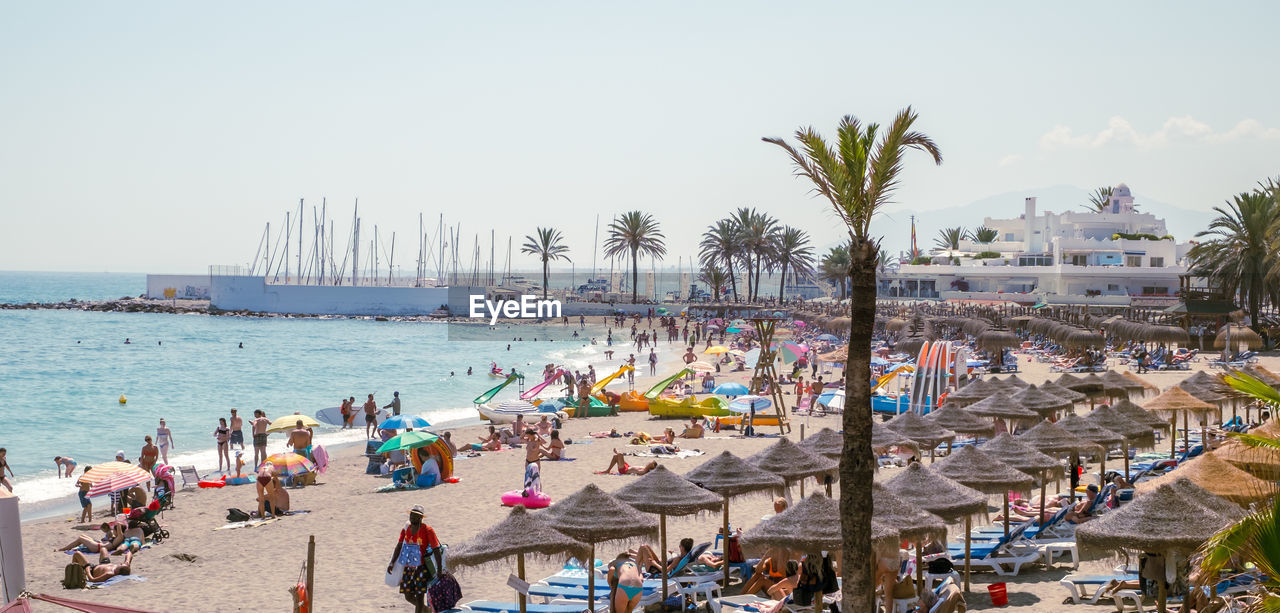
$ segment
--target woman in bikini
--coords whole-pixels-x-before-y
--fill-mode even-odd
[[[141,450],[139,460],[139,466],[151,473],[159,458],[159,448],[154,444],[151,436],[148,435],[144,437],[144,445]]]
[[[553,429],[550,433],[550,439],[546,446],[547,448],[541,452],[543,457],[550,460],[559,460],[563,459],[565,447],[564,443],[560,438],[560,434],[559,430]]]
[[[615,448],[612,459],[608,467],[603,471],[598,472],[597,474],[606,474],[612,472],[616,466],[617,474],[622,475],[634,474],[635,475],[643,475],[656,468],[658,464],[656,461],[652,461],[642,467],[633,467],[626,463],[624,455]]]
[[[159,448],[162,459],[165,464],[169,463],[167,456],[167,452],[171,446],[176,450],[176,446],[173,441],[171,431],[166,424],[165,419],[161,418],[159,422],[159,426],[156,433],[156,444]]]
[[[73,458],[65,456],[56,456],[54,460],[59,479],[63,477],[71,478],[74,470],[77,464]]]
[[[482,436],[478,437],[481,442],[481,450],[486,451],[496,451],[501,449],[501,438],[496,429],[493,425],[488,426],[489,432],[487,436]]]
[[[610,606],[610,613],[632,613],[641,599],[643,588],[643,576],[640,570],[640,566],[625,553],[621,553],[610,566],[607,577],[611,589]]]
[[[264,462],[258,469],[257,473],[258,515],[259,518],[265,517],[267,502],[268,498],[274,494],[274,490],[276,486],[274,480],[274,466],[269,462]]]

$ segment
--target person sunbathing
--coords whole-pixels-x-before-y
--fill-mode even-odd
[[[108,551],[114,549],[120,545],[124,538],[123,533],[116,524],[103,522],[99,527],[104,534],[103,538],[96,540],[86,535],[80,534],[69,544],[55,550],[59,552],[72,550],[78,548],[83,548],[91,553],[98,553],[101,548],[106,547]]]
[[[550,433],[550,437],[545,449],[541,452],[543,457],[549,460],[559,460],[564,459],[565,443],[561,440],[559,430],[553,429]]]
[[[743,586],[741,594],[755,594],[762,590],[766,590],[786,578],[786,562],[793,560],[790,552],[783,549],[771,548],[754,568],[750,578]]]
[[[652,461],[642,467],[633,467],[626,463],[624,454],[618,451],[614,447],[612,459],[610,463],[606,469],[596,474],[607,474],[611,472],[616,468],[619,475],[626,475],[630,474],[639,475],[643,475],[656,468],[658,464],[656,461]]]
[[[125,552],[123,562],[114,565],[104,549],[99,552],[99,560],[97,564],[93,564],[85,554],[77,551],[73,554],[72,563],[84,566],[86,570],[86,577],[88,582],[101,582],[116,576],[128,576],[131,572],[132,552]]]
[[[1012,519],[1016,521],[1024,521],[1035,519],[1039,512],[1039,497],[1032,499],[1022,499],[1011,502],[1009,514]],[[1062,502],[1060,497],[1054,496],[1045,501],[1045,512],[1046,516],[1051,516],[1059,510],[1062,506]],[[994,516],[994,521],[1003,521],[1004,517],[1002,513]]]
[[[492,424],[488,428],[488,436],[479,436],[478,438],[481,442],[481,449],[485,451],[495,451],[500,449],[502,444],[500,435]]]
[[[133,553],[139,552],[145,542],[145,535],[140,524],[136,521],[131,520],[128,529],[124,531],[122,542],[112,551],[113,555],[126,552]]]
[[[666,444],[674,444],[677,437],[676,436],[673,429],[669,427],[665,428],[662,436],[659,440]]]
[[[1098,489],[1096,485],[1090,484],[1087,488],[1086,497],[1074,505],[1070,511],[1065,515],[1064,519],[1069,522],[1075,524],[1079,524],[1094,518],[1091,512],[1091,509],[1098,495]]]
[[[679,436],[680,438],[691,439],[695,439],[702,438],[705,434],[705,429],[699,422],[697,418],[692,418],[689,424]]]
[[[766,592],[771,599],[776,600],[782,600],[792,593],[797,586],[800,578],[800,566],[795,560],[789,560],[786,564],[786,577],[767,589]]]

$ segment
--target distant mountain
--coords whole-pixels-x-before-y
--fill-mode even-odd
[[[872,226],[873,232],[884,235],[883,246],[893,254],[908,250],[910,243],[910,216],[916,215],[918,247],[927,252],[940,228],[958,226],[970,229],[978,227],[986,216],[1001,219],[1016,218],[1024,212],[1024,198],[1032,196],[1037,197],[1037,215],[1049,211],[1059,213],[1082,209],[1081,205],[1088,202],[1090,190],[1067,185],[1021,190],[989,196],[964,205],[924,211],[909,209],[896,210],[877,217]],[[1135,202],[1139,211],[1151,213],[1165,220],[1168,231],[1179,242],[1190,240],[1195,233],[1205,228],[1214,216],[1211,211],[1186,209],[1144,197],[1140,192],[1134,192]]]

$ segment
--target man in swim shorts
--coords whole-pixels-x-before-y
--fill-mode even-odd
[[[377,423],[376,413],[378,409],[373,394],[368,394],[368,398],[363,407],[365,415],[366,431],[367,438],[372,439]]]
[[[231,415],[230,420],[230,445],[234,445],[239,444],[240,450],[244,450],[245,446],[243,434],[243,419],[237,415],[237,409],[233,408],[230,411]]]
[[[251,422],[253,435],[254,457],[254,465],[259,465],[266,460],[267,454],[267,441],[268,437],[267,428],[269,427],[270,421],[262,410],[254,410],[255,417]]]
[[[293,448],[295,452],[312,461],[311,449],[312,435],[310,430],[305,427],[303,421],[297,419],[295,429],[290,431],[288,445]]]

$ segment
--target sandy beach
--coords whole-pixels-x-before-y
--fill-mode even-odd
[[[500,493],[521,486],[524,454],[518,449],[457,458],[454,472],[461,481],[425,490],[373,493],[389,480],[365,474],[366,461],[361,445],[335,449],[329,470],[316,485],[290,491],[294,509],[310,511],[249,528],[221,530],[228,507],[256,508],[252,486],[182,490],[176,496],[176,508],[161,517],[172,538],[137,555],[134,574],[146,581],[127,581],[104,589],[75,592],[64,591],[59,583],[69,556],[53,551],[90,526],[78,526],[66,517],[23,524],[23,541],[28,590],[100,602],[169,611],[289,610],[289,590],[298,580],[310,534],[317,542],[315,606],[318,611],[412,610],[394,589],[383,584],[384,572],[409,507],[419,504],[427,509],[426,519],[444,543],[460,544],[503,518],[509,510],[498,502]],[[561,435],[574,441],[566,453],[573,461],[543,463],[543,488],[556,501],[593,482],[609,492],[639,477],[594,474],[607,466],[612,450],[635,451],[624,439],[592,439],[588,433],[606,430],[660,432],[666,426],[681,427],[678,421],[651,419],[647,413],[624,413],[618,416],[568,420]],[[991,608],[986,586],[993,581],[1008,581],[1010,611],[1104,610],[1102,606],[1064,605],[1065,591],[1057,582],[1072,570],[1065,566],[1057,568],[1030,567],[1013,579],[975,572],[972,591],[967,597],[970,610]],[[704,457],[658,460],[680,474],[725,449],[743,457],[774,443],[774,437],[744,438],[729,431],[681,443],[682,448],[702,450]],[[514,594],[505,584],[512,567],[457,571],[465,602],[474,599],[510,600]],[[687,535],[699,541],[711,540],[719,524],[719,515],[669,519],[670,544]],[[733,500],[730,519],[734,527],[749,528],[772,510],[767,496]],[[839,416],[820,418],[794,417],[791,438],[798,441],[803,423],[807,434],[826,426],[839,430]],[[1023,358],[1021,378],[1034,383],[1054,377],[1045,365]],[[526,575],[533,581],[558,571],[560,563],[531,562]],[[1195,371],[1152,373],[1147,380],[1165,388]],[[680,345],[663,343],[661,375],[678,357]],[[484,426],[452,429],[455,442],[472,442]],[[1115,561],[1082,563],[1081,572],[1104,572]],[[596,556],[608,559],[624,544],[602,544]],[[1280,371],[1280,359],[1266,356],[1261,365]],[[595,364],[601,377],[615,370],[607,364]],[[886,468],[876,478],[889,478],[899,469]],[[745,380],[748,373],[735,373],[733,380]],[[639,389],[647,378],[636,377]]]

